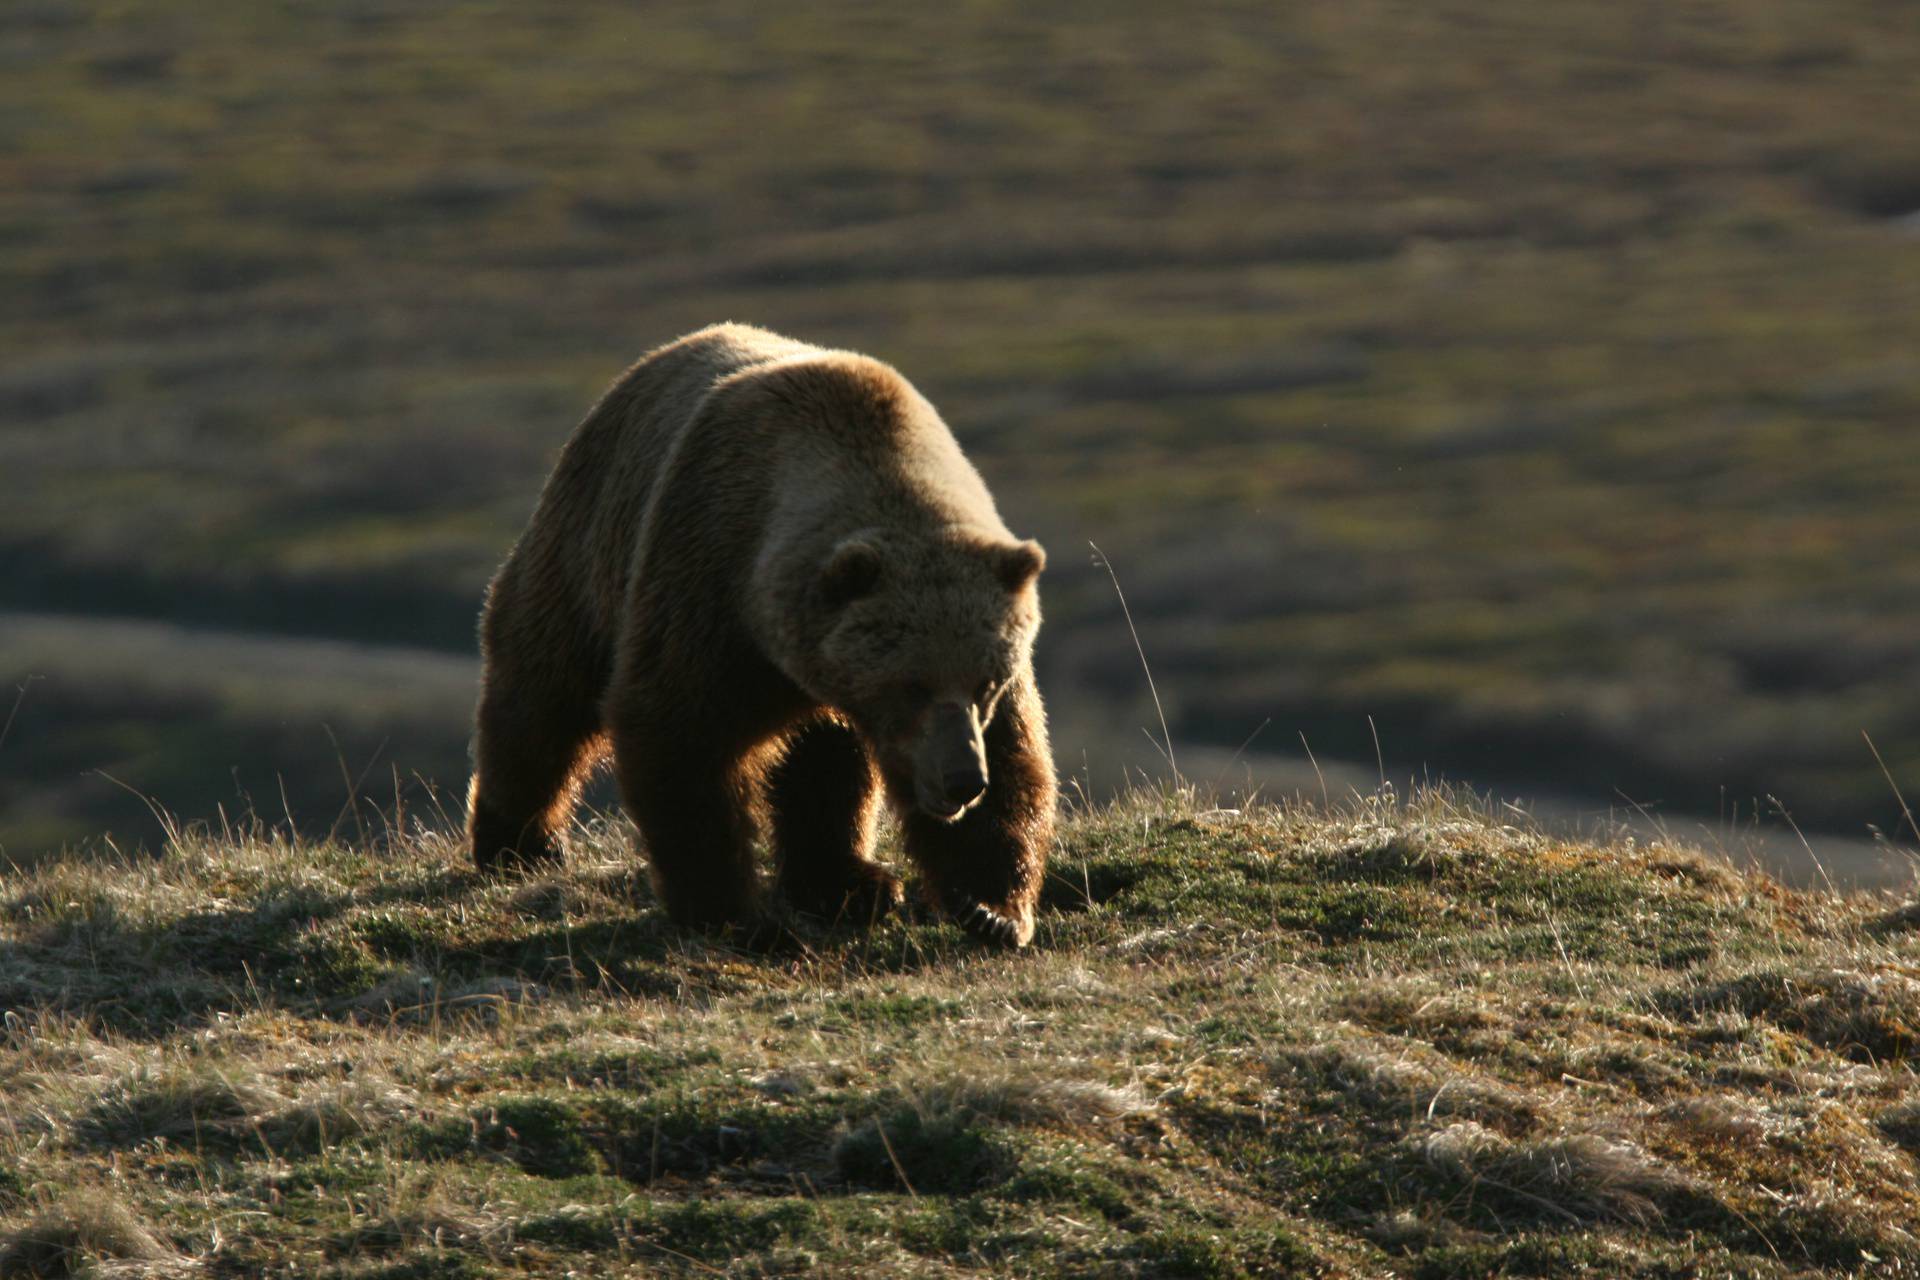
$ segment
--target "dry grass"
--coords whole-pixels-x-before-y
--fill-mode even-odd
[[[219,1274],[373,1276],[1013,1272],[1072,1275],[1672,1274],[1676,1269],[1765,1276],[1920,1266],[1912,1041],[1904,1038],[1916,939],[1880,926],[1891,900],[1798,893],[1667,847],[1574,844],[1490,818],[1467,796],[1361,798],[1342,809],[1211,810],[1180,794],[1140,795],[1068,823],[1036,949],[1018,956],[977,948],[943,922],[909,917],[856,937],[797,921],[767,950],[682,934],[661,922],[619,823],[589,823],[567,868],[520,884],[479,880],[442,832],[400,833],[380,847],[187,832],[158,859],[52,862],[0,892],[0,1215],[6,1274],[192,1268]]]
[[[909,1092],[917,1107],[927,1111],[980,1118],[992,1122],[1049,1128],[1071,1133],[1098,1130],[1115,1122],[1148,1114],[1153,1107],[1137,1086],[1119,1087],[1092,1080],[1041,1074],[1038,1064],[1017,1073],[955,1077]],[[1047,1064],[1043,1070],[1072,1069],[1073,1063]]]
[[[1609,1220],[1641,1226],[1661,1216],[1660,1199],[1690,1189],[1687,1181],[1631,1143],[1586,1133],[1517,1143],[1468,1119],[1422,1137],[1417,1147],[1428,1166],[1470,1195],[1476,1192],[1512,1197],[1523,1206],[1575,1224]]]
[[[1745,1017],[1758,1017],[1795,1030],[1829,1049],[1870,1061],[1905,1060],[1920,1046],[1920,981],[1899,966],[1869,962],[1858,967],[1767,967],[1675,994],[1674,999],[1695,1012],[1723,1008]]]
[[[101,1264],[128,1263],[125,1273],[159,1276],[187,1274],[194,1269],[166,1240],[111,1193],[98,1188],[74,1188],[43,1204],[22,1222],[0,1233],[0,1276],[10,1280],[102,1273]]]

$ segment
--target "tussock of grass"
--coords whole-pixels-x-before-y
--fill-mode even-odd
[[[1575,1223],[1608,1220],[1641,1225],[1661,1215],[1661,1200],[1689,1189],[1687,1181],[1629,1142],[1584,1133],[1531,1142],[1515,1142],[1470,1120],[1460,1121],[1420,1139],[1419,1150],[1427,1166],[1467,1194],[1479,1194],[1484,1211],[1498,1217],[1500,1210],[1487,1202],[1506,1199],[1509,1216],[1530,1217],[1544,1215]]]
[[[956,1075],[922,1087],[909,1087],[902,1103],[843,1133],[833,1146],[834,1167],[849,1180],[873,1186],[945,1191],[972,1190],[1010,1176],[1019,1163],[1006,1130],[1027,1127],[1088,1136],[1122,1121],[1147,1115],[1153,1108],[1137,1087],[1117,1087],[1091,1080],[992,1070],[980,1076]]]
[[[97,1091],[65,1128],[64,1137],[70,1145],[111,1150],[153,1145],[231,1152],[250,1147],[278,1157],[316,1151],[379,1127],[406,1113],[414,1104],[411,1093],[389,1082],[365,1078],[286,1084],[274,1080],[242,1060],[226,1065],[149,1070],[143,1067]]]
[[[973,1116],[1004,1123],[1040,1126],[1071,1132],[1093,1129],[1121,1120],[1147,1114],[1153,1108],[1137,1086],[1117,1087],[1097,1081],[1045,1075],[1029,1070],[976,1077],[955,1077],[914,1093],[918,1107]]]
[[[73,1139],[80,1144],[104,1147],[124,1147],[155,1141],[197,1147],[209,1139],[230,1142],[242,1136],[256,1117],[281,1100],[256,1082],[236,1081],[211,1072],[150,1077],[143,1072],[101,1093],[73,1127]]]
[[[102,1263],[133,1263],[128,1272],[159,1276],[186,1273],[191,1264],[116,1196],[96,1188],[75,1188],[46,1204],[21,1223],[0,1232],[0,1278],[55,1277],[100,1273]]]
[[[1750,1141],[1762,1138],[1767,1132],[1767,1123],[1763,1113],[1756,1108],[1737,1100],[1707,1095],[1683,1099],[1671,1105],[1667,1116],[1677,1128],[1694,1133],[1704,1138],[1725,1142]]]
[[[408,1174],[365,1192],[352,1209],[350,1225],[328,1242],[332,1251],[349,1255],[367,1254],[384,1255],[413,1250],[437,1252],[448,1249],[472,1251],[484,1255],[498,1255],[513,1233],[514,1219],[497,1206],[483,1199],[476,1202],[469,1189],[433,1173]]]
[[[1805,967],[1768,967],[1672,996],[1668,1003],[1694,1013],[1724,1009],[1789,1028],[1830,1049],[1869,1061],[1898,1061],[1908,1059],[1920,1045],[1920,982],[1903,971]]]
[[[322,1151],[328,1146],[378,1129],[409,1110],[410,1098],[406,1092],[374,1081],[351,1081],[302,1092],[295,1100],[257,1120],[262,1139],[271,1151],[282,1154]]]
[[[1524,1131],[1535,1121],[1536,1104],[1524,1094],[1493,1080],[1459,1070],[1453,1061],[1433,1054],[1434,1063],[1413,1055],[1419,1050],[1402,1042],[1397,1053],[1366,1045],[1332,1044],[1289,1055],[1288,1066],[1307,1075],[1328,1099],[1384,1113],[1402,1113],[1415,1118],[1467,1118],[1507,1131]]]
[[[1879,932],[1896,933],[1920,929],[1920,903],[1909,902],[1896,907],[1886,912],[1873,921],[1872,927]]]
[[[1017,1160],[1004,1138],[976,1118],[961,1110],[909,1105],[871,1119],[844,1134],[832,1148],[834,1170],[850,1184],[882,1190],[903,1190],[912,1196],[924,1193],[966,1194],[1005,1180],[1013,1171]]]
[[[469,873],[448,833],[397,836],[381,847],[186,833],[158,859],[51,863],[0,889],[0,1169],[5,1275],[141,1266],[226,1274],[474,1277],[575,1272],[1162,1275],[1846,1275],[1878,1265],[1920,1267],[1920,1137],[1907,1040],[1920,937],[1880,926],[1890,900],[1794,892],[1674,848],[1572,843],[1483,815],[1469,796],[1362,797],[1342,808],[1207,809],[1180,793],[1138,795],[1066,823],[1035,948],[1018,956],[973,945],[946,922],[910,913],[862,936],[791,920],[775,940],[693,937],[664,925],[618,823],[584,827],[571,865],[525,882],[492,882]]]
[[[1877,1119],[1877,1123],[1889,1139],[1916,1157],[1920,1157],[1920,1097],[1916,1097],[1884,1110]]]

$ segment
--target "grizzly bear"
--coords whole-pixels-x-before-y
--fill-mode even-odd
[[[704,929],[753,919],[756,903],[753,841],[764,832],[773,850],[777,893],[803,912],[868,923],[902,901],[900,881],[871,856],[881,794],[891,802],[927,899],[977,935],[1019,946],[1029,943],[1056,811],[1055,777],[1031,661],[1043,549],[1008,532],[985,485],[934,408],[892,367],[862,355],[814,347],[750,327],[728,324],[702,330],[646,355],[611,387],[566,444],[523,535],[488,588],[481,625],[483,673],[467,820],[473,859],[485,870],[555,859],[584,775],[610,751],[623,802],[639,830],[660,898],[675,922]]]

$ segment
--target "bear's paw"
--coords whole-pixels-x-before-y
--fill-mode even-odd
[[[1026,912],[1017,917],[1009,916],[980,903],[975,903],[955,913],[957,921],[965,932],[983,940],[1017,948],[1025,947],[1031,940],[1035,926],[1031,912]]]

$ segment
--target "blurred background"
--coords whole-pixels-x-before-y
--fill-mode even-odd
[[[1162,762],[1156,711],[1098,543],[1126,591],[1185,777],[1232,795],[1463,779],[1571,822],[1638,811],[1796,865],[1783,807],[1840,875],[1907,875],[1897,782],[1920,798],[1920,26],[1902,0],[1354,1],[1294,4],[570,4],[113,4],[12,0],[0,9],[0,799],[0,856],[23,863],[63,844],[156,845],[158,819],[292,821],[310,835],[379,821],[370,806],[456,809],[464,787],[480,590],[524,522],[555,452],[602,388],[644,350],[716,319],[744,320],[893,361],[941,407],[1019,530],[1050,547],[1041,664],[1065,772],[1094,796]]]

